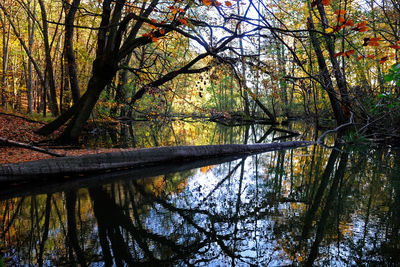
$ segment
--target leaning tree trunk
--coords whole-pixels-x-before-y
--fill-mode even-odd
[[[70,120],[67,127],[58,141],[64,142],[77,140],[82,129],[86,121],[89,117],[96,103],[99,98],[100,94],[107,84],[109,84],[116,72],[116,67],[103,62],[113,62],[110,60],[103,61],[99,60],[95,60],[93,64],[93,75],[90,80],[86,91],[79,100],[70,107],[67,111],[60,115],[57,119],[35,131],[37,133],[43,135],[48,135]]]
[[[105,87],[107,85],[111,82],[116,72],[116,70],[113,71],[112,68],[109,68],[102,66],[101,69],[106,70],[94,74],[90,80],[86,94],[86,96],[75,112],[65,131],[63,133],[60,138],[61,141],[75,141],[78,139],[81,132],[86,122],[89,118],[92,111],[99,98],[101,93]]]

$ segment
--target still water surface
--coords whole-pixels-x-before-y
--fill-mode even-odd
[[[68,266],[72,265],[93,266],[282,266],[290,265],[345,266],[400,266],[400,151],[393,149],[373,149],[357,146],[332,149],[319,146],[310,147],[265,153],[223,162],[229,159],[200,162],[190,165],[163,166],[137,171],[107,174],[38,185],[27,185],[16,188],[1,188],[0,193],[0,244],[2,264],[8,266]],[[165,125],[150,123],[135,127],[124,126],[110,129],[87,140],[88,144],[101,143],[105,146],[139,146],[235,143],[278,142],[286,133],[271,130],[268,126],[222,127],[215,124],[173,122]],[[290,128],[305,134],[295,139],[314,139],[314,132],[305,125],[297,124]]]

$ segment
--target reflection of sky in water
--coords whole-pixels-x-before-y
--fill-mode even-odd
[[[270,152],[246,158],[242,166],[242,158],[235,161],[174,174],[162,175],[141,180],[127,180],[100,187],[109,198],[131,221],[133,226],[138,228],[138,220],[132,213],[132,202],[137,206],[140,223],[147,232],[142,236],[155,258],[166,260],[178,253],[163,243],[145,236],[151,233],[183,247],[206,242],[204,246],[185,255],[196,266],[203,264],[199,260],[206,259],[205,266],[231,266],[232,258],[226,249],[234,251],[236,266],[247,266],[253,264],[260,266],[277,266],[304,263],[316,239],[318,228],[340,162],[340,153],[336,158],[319,202],[316,197],[333,150],[311,146],[306,148],[291,150]],[[398,249],[385,256],[382,248],[396,249],[399,243],[399,215],[397,211],[400,195],[397,187],[399,174],[396,168],[399,159],[388,153],[380,154],[376,151],[359,153],[351,151],[345,174],[338,183],[338,191],[334,196],[327,217],[315,264],[320,265],[341,266],[363,264],[382,265],[390,257],[394,258]],[[76,212],[80,220],[76,231],[84,237],[80,241],[89,258],[94,254],[101,254],[101,248],[98,243],[100,219],[93,212],[94,199],[86,187],[79,191]],[[65,192],[53,194],[53,202],[58,204],[59,216],[53,205],[48,244],[67,244]],[[27,196],[20,216],[14,220],[16,232],[26,236],[12,238],[19,239],[30,235],[29,228],[36,225],[36,221],[30,221],[31,198]],[[118,225],[135,260],[142,261],[146,259],[146,254],[138,242],[137,237]],[[22,255],[35,254],[37,249],[22,241],[17,248],[11,241],[10,250],[17,252],[16,261]],[[249,144],[265,133],[265,128],[249,129]],[[39,213],[43,218],[46,195],[37,196]],[[317,208],[306,225],[306,216],[316,201]],[[45,254],[57,259],[57,252],[49,245]],[[41,229],[33,228],[34,234],[43,232],[43,219],[37,219]],[[176,259],[171,264],[186,266],[186,260]],[[125,190],[132,190],[133,199]],[[303,238],[303,231],[307,232]]]
[[[210,217],[217,216],[213,228],[218,235],[228,235],[228,239],[223,241],[226,246],[235,251],[236,255],[235,263],[239,266],[250,264],[257,264],[274,266],[291,264],[305,260],[307,256],[302,249],[298,247],[303,225],[302,221],[309,207],[301,201],[298,191],[303,190],[296,180],[305,174],[291,176],[290,162],[296,162],[296,158],[290,161],[290,152],[285,155],[283,170],[271,171],[268,162],[272,163],[276,160],[278,152],[271,152],[260,155],[248,157],[244,162],[243,174],[242,172],[242,160],[237,160],[232,162],[201,169],[196,169],[188,179],[186,188],[178,194],[172,194],[167,201],[175,207],[187,210],[198,210],[189,217],[201,227],[208,231],[212,230]],[[378,243],[384,242],[385,236],[377,216],[369,215],[368,224],[365,228],[365,198],[361,195],[353,196],[349,194],[348,199],[357,201],[357,205],[349,207],[349,211],[341,212],[352,212],[346,220],[340,218],[339,228],[340,236],[335,238],[336,233],[331,233],[329,239],[322,242],[318,252],[321,257],[316,263],[322,265],[326,262],[335,265],[357,264],[358,261],[367,262],[380,257],[370,255]],[[176,233],[182,235],[180,242],[192,241],[196,238],[187,239],[194,234],[199,235],[199,230],[187,223],[186,219],[176,214],[172,215],[160,207],[151,211],[147,221],[154,232],[170,235]],[[232,258],[223,251],[216,240],[210,244],[212,253],[218,256],[207,264],[211,266],[219,266],[231,264]],[[309,230],[311,235],[301,242],[304,250],[304,244],[309,250],[314,241],[321,211],[317,211]],[[193,262],[207,256],[208,250],[192,256]],[[304,150],[297,150],[296,154],[302,157],[310,157],[309,151]],[[330,223],[336,224],[336,215],[331,214]],[[325,194],[329,193],[330,182],[327,186]],[[332,208],[332,213],[337,207],[336,203]],[[363,189],[364,184],[360,184],[358,188]],[[323,201],[319,210],[325,206]],[[167,223],[162,223],[168,216]],[[299,170],[305,166],[299,166]]]
[[[171,197],[170,201],[175,207],[183,209],[199,209],[224,218],[225,222],[215,223],[215,231],[220,235],[227,235],[232,238],[223,242],[231,249],[235,248],[239,261],[235,260],[238,266],[246,263],[251,264],[268,262],[273,265],[291,264],[291,260],[285,257],[285,252],[279,248],[278,240],[275,240],[273,230],[276,217],[262,216],[258,218],[249,214],[260,214],[260,212],[267,212],[267,207],[261,207],[260,202],[265,199],[268,187],[266,179],[256,178],[255,165],[251,159],[257,156],[246,158],[244,165],[244,169],[241,186],[240,184],[242,160],[237,160],[233,162],[215,166],[206,170],[197,169],[190,178],[184,191]],[[147,222],[155,233],[171,235],[175,232],[185,232],[185,220],[179,216],[169,216],[168,212],[157,206],[150,213]],[[230,263],[231,259],[223,252],[218,244],[212,243],[213,251],[218,257],[208,264],[219,266]],[[210,218],[203,214],[197,213],[193,218],[200,227],[210,230]],[[245,216],[234,224],[233,216]],[[238,202],[238,195],[240,195],[239,210],[235,210]],[[168,216],[169,224],[160,223],[166,220],[164,216]],[[235,243],[232,239],[235,234],[238,239]],[[261,208],[258,212],[254,211],[257,206]],[[197,231],[192,228],[187,234]],[[232,174],[228,179],[227,176],[232,170]],[[258,190],[253,186],[258,183]],[[287,204],[280,204],[279,206],[287,206]],[[203,255],[197,255],[199,260]],[[223,184],[219,183],[226,178]]]

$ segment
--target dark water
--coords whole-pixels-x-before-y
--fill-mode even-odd
[[[82,177],[13,188],[7,187],[0,190],[0,244],[2,263],[7,266],[68,266],[72,265],[91,266],[279,266],[293,265],[342,266],[400,266],[400,151],[391,149],[372,149],[356,146],[331,149],[319,146],[310,146],[305,148],[265,153],[222,163],[225,159],[193,163],[186,165],[163,166],[129,172],[105,174],[94,177]],[[268,134],[269,126],[242,127],[221,127],[211,124],[183,124],[178,127],[171,125],[151,131],[136,132],[139,127],[125,128],[126,136],[119,130],[107,135],[97,135],[96,140],[110,145],[114,142],[121,146],[134,143],[138,146],[194,144],[213,143],[246,143],[278,141],[285,133],[273,131]],[[294,125],[291,129],[308,133],[296,139],[313,139],[313,132],[304,125]]]

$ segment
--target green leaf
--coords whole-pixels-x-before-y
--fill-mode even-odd
[[[387,82],[393,81],[394,78],[392,73],[388,74],[384,76],[384,80]]]
[[[382,94],[378,95],[378,98],[385,98],[388,96],[385,94]]]

